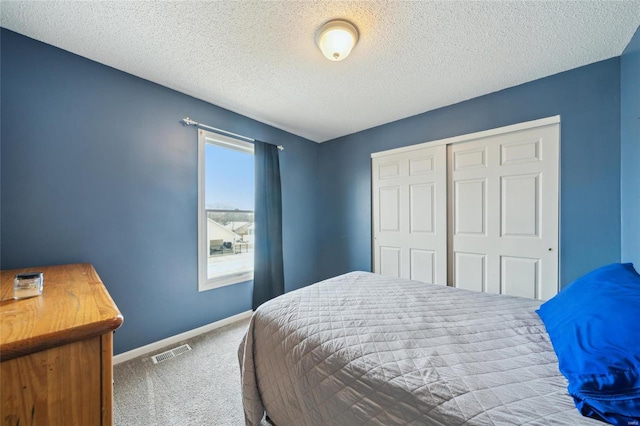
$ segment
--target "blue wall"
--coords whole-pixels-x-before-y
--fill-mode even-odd
[[[1,230],[1,269],[81,262],[92,262],[126,319],[123,327],[115,334],[115,354],[251,309],[251,282],[199,293],[197,289],[197,135],[195,127],[183,127],[178,121],[186,116],[228,130],[287,147],[281,154],[286,291],[316,282],[317,234],[314,194],[317,183],[317,144],[196,99],[3,29],[1,33]]]
[[[621,216],[623,257],[640,263],[638,247],[638,122],[628,118],[638,117],[638,33],[622,57],[604,61],[330,141],[319,145],[215,106],[3,29],[1,39],[0,231],[0,265],[3,269],[75,262],[92,262],[125,316],[125,324],[114,338],[116,354],[250,309],[250,282],[198,294],[196,276],[197,138],[195,129],[177,123],[186,116],[235,132],[287,146],[281,156],[284,214],[285,277],[287,291],[351,270],[371,268],[371,204],[370,153],[555,115],[561,115],[561,282],[565,284],[596,266],[621,260]]]
[[[640,270],[640,27],[621,56],[621,188],[622,250],[621,256],[623,262],[633,262],[637,270]]]
[[[326,142],[321,145],[319,166],[323,176],[320,191],[323,219],[320,229],[321,264],[320,277],[327,277],[353,270],[371,270],[371,196],[370,153],[561,114],[561,281],[563,285],[595,267],[620,260],[620,58],[614,58],[501,91]]]

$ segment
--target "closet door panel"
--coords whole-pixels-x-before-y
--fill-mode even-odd
[[[539,238],[540,220],[540,174],[524,174],[526,175],[504,176],[500,178],[501,188],[501,237],[524,237]]]
[[[435,229],[434,222],[436,213],[435,210],[436,205],[435,200],[435,193],[436,189],[434,183],[427,183],[423,184],[414,184],[409,186],[409,197],[410,233],[422,233],[435,234]]]
[[[546,300],[558,292],[558,212],[559,124],[553,125],[506,133],[449,146],[449,186],[453,191],[449,203],[453,228],[450,232],[449,262],[452,273],[450,285],[478,290],[482,282],[483,291]],[[471,253],[484,256],[484,269],[473,265]]]
[[[446,146],[429,147],[408,152],[377,157],[372,158],[373,238],[373,254],[374,272],[390,276],[397,276],[429,283],[446,284],[446,245],[447,241],[446,226]]]
[[[541,260],[537,258],[525,258],[509,256],[501,256],[500,262],[501,272],[501,293],[516,296],[538,299],[540,296],[540,272]]]
[[[477,179],[460,179],[455,181],[453,186],[454,208],[454,218],[452,226],[454,226],[454,235],[465,235],[486,236],[487,207],[486,198],[487,197],[486,190],[487,187],[485,178]]]
[[[455,252],[454,257],[454,283],[455,287],[481,292],[486,291],[486,278],[487,268],[486,263],[487,259],[485,254],[481,253],[477,253]]]
[[[396,247],[380,246],[380,274],[387,276],[399,278],[401,275],[401,248]]]
[[[400,219],[401,215],[400,206],[400,186],[392,186],[390,187],[384,187],[379,189],[379,197],[380,201],[379,206],[380,228],[381,232],[400,232]]]
[[[436,252],[432,250],[414,249],[410,249],[410,279],[420,281],[431,284],[436,284]]]

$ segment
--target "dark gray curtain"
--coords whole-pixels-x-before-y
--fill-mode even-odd
[[[279,154],[277,146],[261,142],[255,141],[254,155],[255,159],[255,229],[254,252],[254,281],[252,306],[254,310],[263,303],[275,297],[284,293],[284,281],[282,243],[282,211],[281,184],[279,164]]]

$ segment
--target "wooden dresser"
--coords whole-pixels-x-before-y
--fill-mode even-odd
[[[122,324],[123,318],[91,264],[68,265],[0,271],[0,417],[3,426],[44,425],[111,425],[113,406],[113,331]],[[39,271],[44,272],[44,290],[41,296],[13,301],[13,278],[16,273]]]

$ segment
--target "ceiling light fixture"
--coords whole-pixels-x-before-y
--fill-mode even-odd
[[[316,43],[326,58],[332,61],[340,61],[344,59],[348,56],[358,40],[358,32],[354,25],[347,21],[343,20],[331,20],[323,25],[319,30],[316,37]]]

